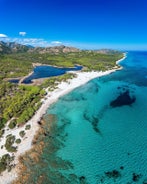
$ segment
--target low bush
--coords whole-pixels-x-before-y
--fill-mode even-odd
[[[11,158],[9,154],[7,154],[3,155],[0,159],[0,173],[1,173],[6,170],[9,165],[11,161]]]
[[[32,125],[26,125],[25,130],[30,130],[31,126]]]
[[[4,133],[4,129],[0,130],[0,139],[2,137]]]
[[[20,137],[22,137],[22,139],[25,135],[25,131],[20,131],[22,132],[19,132]]]
[[[17,122],[14,120],[13,120],[8,124],[10,125],[8,125],[10,129],[12,129],[16,127]]]
[[[18,144],[22,143],[21,142],[21,139],[16,139],[15,143],[16,142]]]
[[[11,152],[15,152],[16,151],[16,147],[12,146],[14,144],[15,140],[15,136],[9,135],[6,140],[5,147],[7,150],[7,151]]]

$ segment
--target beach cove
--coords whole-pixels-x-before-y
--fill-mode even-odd
[[[30,152],[25,156],[22,162],[27,166],[27,170],[23,170],[21,180],[27,176],[26,181],[30,183],[88,183],[93,184],[98,183],[102,183],[106,184],[111,183],[118,183],[122,184],[127,183],[134,183],[145,184],[147,175],[146,164],[146,120],[147,122],[146,115],[147,103],[146,105],[147,82],[146,78],[147,74],[146,52],[129,52],[126,59],[120,63],[123,69],[93,80],[60,98],[57,103],[52,104],[47,111],[44,117],[46,123],[44,128],[45,132],[44,139],[40,134],[39,138],[38,145],[43,148],[37,157],[36,156],[33,162]],[[36,153],[35,148],[32,153]]]
[[[73,79],[66,82],[61,82],[63,83],[59,84],[57,89],[56,90],[52,92],[48,92],[44,99],[42,99],[43,103],[43,104],[30,121],[25,124],[31,126],[31,129],[26,131],[26,133],[22,141],[18,147],[18,151],[15,153],[14,154],[15,157],[13,163],[14,165],[18,165],[18,159],[21,154],[23,154],[30,149],[31,149],[33,139],[35,135],[39,128],[39,126],[37,122],[39,122],[44,114],[46,113],[46,111],[51,104],[55,102],[62,96],[68,93],[74,89],[80,86],[97,77],[101,77],[102,76],[107,75],[115,71],[117,70],[115,69],[104,72],[73,72],[76,73],[77,77]],[[0,178],[0,182],[6,183],[10,183],[15,179],[17,178],[17,171],[16,173],[17,168],[13,168],[11,172],[6,172],[8,171],[3,172]],[[5,138],[11,133],[16,136],[16,139],[19,135],[20,130],[21,131],[25,131],[25,127],[21,127],[14,130],[13,133],[9,130],[8,132],[6,126],[4,136]],[[7,152],[7,150],[3,149],[1,153],[2,154],[6,154]],[[5,141],[5,139],[4,139],[1,141],[1,145],[3,145]]]

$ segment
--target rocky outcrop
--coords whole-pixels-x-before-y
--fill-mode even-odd
[[[80,50],[76,48],[72,47],[68,47],[63,45],[59,46],[49,47],[37,47],[29,50],[28,52],[37,52],[41,54],[48,53],[54,54],[65,53],[76,52],[80,52]]]

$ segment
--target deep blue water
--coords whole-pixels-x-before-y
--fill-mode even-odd
[[[91,81],[85,85],[78,88],[69,94],[63,97],[48,110],[48,114],[52,114],[56,115],[58,120],[57,122],[59,127],[65,126],[63,133],[67,135],[62,148],[57,151],[57,155],[63,159],[72,162],[74,169],[60,171],[65,174],[69,174],[73,173],[80,177],[79,182],[85,182],[86,181],[91,184],[114,184],[112,183],[121,184],[125,184],[136,183],[143,184],[147,183],[147,52],[129,52],[126,59],[121,62],[121,64],[124,68],[120,71],[115,72],[111,74]],[[74,184],[78,182],[70,182]],[[112,102],[115,103],[112,107]]]
[[[9,80],[9,82],[17,84],[19,81],[19,79],[13,79]]]
[[[62,75],[69,71],[74,71],[81,70],[82,68],[82,66],[76,66],[72,68],[61,68],[49,66],[39,66],[35,67],[32,75],[31,75],[22,82],[26,84],[32,83],[31,82],[33,79],[44,78],[56,76]]]

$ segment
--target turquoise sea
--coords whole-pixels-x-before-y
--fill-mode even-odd
[[[131,184],[136,183],[143,184],[147,184],[147,52],[127,52],[127,58],[120,63],[123,67],[123,69],[103,77],[95,79],[80,87],[63,97],[49,108],[44,118],[46,122],[45,128],[46,132],[45,136],[42,138],[45,143],[45,147],[42,154],[40,156],[40,162],[35,166],[30,163],[25,163],[32,172],[31,175],[30,182],[37,183],[39,176],[44,176],[42,183],[64,184],[69,183],[74,184],[78,183],[83,184],[89,183],[90,184]],[[52,128],[47,129],[48,125]]]

